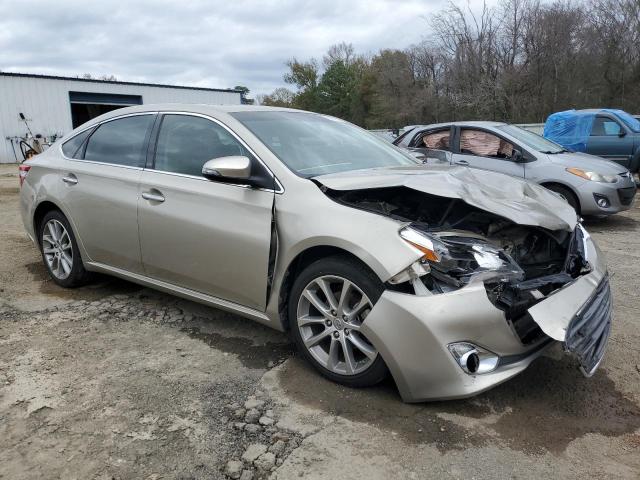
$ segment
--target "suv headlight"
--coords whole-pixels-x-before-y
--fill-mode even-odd
[[[586,171],[578,168],[573,167],[570,167],[565,170],[570,173],[585,179],[588,180],[603,183],[615,183],[618,179],[617,175],[608,175],[590,171]]]
[[[447,281],[457,286],[461,286],[480,276],[484,280],[498,280],[503,281],[524,279],[524,272],[509,255],[500,249],[479,238],[459,235],[447,235],[427,234],[409,226],[399,231],[401,237],[424,254],[423,260],[428,262],[435,277],[444,276]]]

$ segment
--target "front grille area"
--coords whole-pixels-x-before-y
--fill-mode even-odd
[[[612,315],[612,300],[608,278],[605,276],[594,293],[574,317],[568,327],[565,340],[565,348],[577,356],[583,372],[587,376],[591,376],[595,371],[603,357],[610,332]]]
[[[617,190],[619,198],[621,204],[627,206],[631,204],[636,193],[636,187],[629,187],[627,188],[621,188]]]

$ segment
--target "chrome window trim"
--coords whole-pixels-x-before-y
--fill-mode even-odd
[[[126,114],[111,118],[105,120],[87,127],[77,132],[71,137],[63,142],[61,142],[58,148],[59,154],[66,160],[78,162],[83,162],[100,165],[112,166],[137,170],[143,170],[143,167],[137,167],[126,165],[82,159],[71,158],[66,156],[62,150],[62,146],[85,131],[96,128],[104,124],[115,120],[134,116],[151,115],[155,115],[159,113],[155,111],[151,111],[147,112],[137,112]]]
[[[229,133],[245,148],[251,153],[273,178],[277,186],[277,189],[255,188],[253,189],[264,191],[268,191],[280,194],[284,193],[284,188],[277,177],[261,158],[257,155],[253,149],[249,147],[245,141],[224,123],[217,119],[208,115],[194,112],[167,111],[157,112],[162,115],[178,115],[200,117],[211,121],[221,127]],[[147,170],[153,171],[165,174],[191,178],[211,182],[211,181],[203,177],[160,170],[144,168]],[[225,182],[225,184],[245,188],[253,188],[252,186],[246,185],[230,183]],[[161,124],[159,128],[163,128]]]
[[[231,134],[244,147],[252,154],[275,180],[278,189],[273,189],[257,188],[256,190],[273,192],[279,194],[283,194],[285,190],[278,178],[253,149],[248,146],[244,140],[226,125],[220,121],[208,115],[194,112],[166,111],[150,111],[146,112],[137,112],[120,115],[91,125],[77,132],[71,137],[60,144],[58,148],[59,154],[65,159],[71,161],[124,168],[135,170],[148,170],[168,175],[172,175],[204,181],[212,182],[203,177],[153,169],[149,169],[145,167],[137,167],[125,165],[81,159],[70,158],[66,156],[62,150],[62,145],[66,143],[87,130],[96,128],[104,124],[115,120],[133,116],[166,114],[192,116],[204,118],[217,124]],[[225,184],[245,188],[254,188],[248,185],[229,183]]]
[[[265,188],[259,187],[261,188],[252,187],[251,185],[239,184],[228,182],[216,182],[205,178],[201,176],[197,176],[175,172],[166,171],[147,168],[143,168],[143,170],[160,174],[167,175],[176,176],[210,183],[227,185],[237,187],[280,194],[284,192],[284,190],[276,190]],[[279,187],[282,188],[279,182],[277,182]]]

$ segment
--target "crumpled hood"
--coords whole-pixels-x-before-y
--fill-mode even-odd
[[[547,156],[552,162],[561,164],[567,167],[575,167],[603,174],[614,175],[627,172],[627,168],[615,162],[596,156],[580,152],[568,152],[557,154],[548,154]]]
[[[457,198],[472,206],[501,216],[521,225],[539,226],[551,230],[563,230],[572,231],[577,223],[577,216],[574,210],[556,194],[538,185],[508,175],[463,167],[421,166],[376,168],[316,176],[313,179],[330,189],[340,191],[392,187],[402,186],[433,195],[449,198]]]

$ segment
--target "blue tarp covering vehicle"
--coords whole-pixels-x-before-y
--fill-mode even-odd
[[[614,161],[623,165],[633,172],[637,172],[640,166],[640,121],[623,110],[611,109],[589,109],[587,110],[570,110],[554,113],[547,118],[544,128],[544,137],[557,143],[570,150],[592,154]]]

